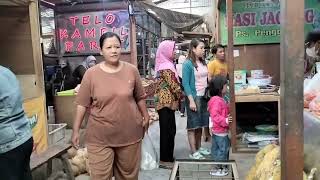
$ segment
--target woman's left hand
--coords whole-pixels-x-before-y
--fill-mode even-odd
[[[143,120],[142,127],[143,125],[144,133],[146,133],[148,131],[150,118],[149,115],[143,118]]]

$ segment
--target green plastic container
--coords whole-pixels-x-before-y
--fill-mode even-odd
[[[72,90],[60,91],[62,92],[57,92],[57,96],[71,96],[75,95],[75,93],[74,89],[70,89]]]

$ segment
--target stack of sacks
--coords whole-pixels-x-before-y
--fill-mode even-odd
[[[280,151],[280,146],[274,145],[275,144],[271,144],[266,146],[260,151],[258,153],[256,156],[256,161],[255,165],[251,168],[246,177],[246,180],[281,180],[281,172]],[[307,180],[307,176],[305,172],[303,172],[303,180]],[[311,177],[311,180],[314,173],[312,170],[308,178]]]

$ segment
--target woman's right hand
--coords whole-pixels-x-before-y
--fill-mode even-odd
[[[190,101],[190,109],[195,112],[197,111],[196,103],[194,101]]]
[[[80,145],[80,136],[79,131],[75,131],[73,130],[72,136],[71,141],[72,139],[72,146],[77,149],[79,149]]]

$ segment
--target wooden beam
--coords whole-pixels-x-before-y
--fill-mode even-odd
[[[211,40],[212,36],[212,33],[206,33],[194,32],[186,31],[182,31],[183,37],[196,38],[210,38]]]
[[[40,0],[40,5],[45,7],[50,8],[54,10],[55,10],[55,4],[49,2],[45,0]]]
[[[157,5],[167,1],[169,0],[160,0],[153,3]]]
[[[231,97],[230,100],[230,113],[234,121],[231,125],[231,128],[235,130],[232,132],[236,132],[236,116],[235,101],[234,82],[234,65],[233,46],[233,42],[234,44],[233,37],[233,0],[227,0],[227,26],[228,32],[227,57],[228,68],[229,80],[229,85]],[[231,139],[231,143],[234,145],[237,143],[236,142],[236,134],[233,134]],[[236,149],[235,146],[233,146],[232,145],[232,150],[234,153]]]
[[[221,16],[220,18],[220,9],[219,7],[221,3],[220,0],[216,0],[218,1],[217,4],[216,17],[215,15],[216,19],[216,22],[215,20],[216,24],[216,43],[221,43],[221,38],[220,34],[221,35],[220,20]]]
[[[108,10],[127,9],[128,7],[126,3],[124,2],[111,2],[104,1],[95,3],[84,4],[86,3],[81,4],[77,4],[73,6],[69,5],[56,5],[55,12],[61,13],[80,12],[101,11],[100,10],[108,11],[106,10]]]
[[[34,66],[36,77],[36,85],[38,89],[37,96],[39,96],[44,95],[45,90],[44,89],[44,77],[42,57],[42,53],[40,39],[41,39],[40,32],[39,11],[38,4],[38,0],[32,0],[30,3],[29,7],[30,21],[31,37],[32,45]]]
[[[136,20],[134,16],[131,16],[130,19],[130,41],[131,41],[130,45],[131,59],[131,63],[136,66],[138,67],[137,56],[137,52],[136,37],[137,39],[136,32]]]
[[[280,46],[281,62],[280,66],[281,72],[281,101],[280,99],[281,107],[281,129],[280,133],[281,155],[281,180],[299,180],[303,179],[304,158],[303,149],[303,106],[303,95],[304,65],[304,61],[303,57],[304,53],[304,1],[298,0],[280,0],[281,18],[281,39]]]
[[[46,125],[45,127],[45,131],[48,135],[47,119],[46,100],[45,96],[44,75],[43,67],[42,52],[40,40],[41,39],[40,32],[39,1],[37,0],[30,0],[29,9],[30,21],[31,35],[33,56],[34,66],[36,78],[36,84],[37,92],[34,93],[37,94],[37,97],[41,96],[45,99],[43,100],[44,112],[45,115],[44,120]]]

